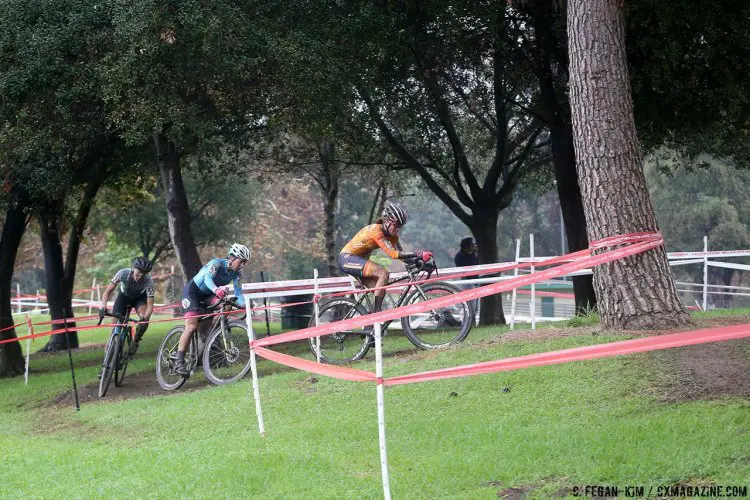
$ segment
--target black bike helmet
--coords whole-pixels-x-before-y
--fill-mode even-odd
[[[151,261],[144,257],[139,256],[133,259],[132,263],[132,267],[146,273],[151,272],[153,265]]]

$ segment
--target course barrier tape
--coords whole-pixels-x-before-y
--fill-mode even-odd
[[[589,249],[564,256],[556,257],[538,263],[537,267],[549,266],[575,255],[575,258],[555,267],[534,273],[513,278],[502,282],[485,285],[446,296],[431,299],[415,304],[408,305],[342,321],[325,324],[252,341],[253,346],[264,346],[306,339],[336,333],[354,328],[359,328],[441,308],[526,286],[544,280],[565,275],[569,273],[583,268],[592,267],[641,253],[663,245],[660,233],[640,233],[604,239],[593,243]],[[629,246],[603,252],[596,255],[590,255],[585,258],[580,257],[582,253],[622,244],[629,244]]]
[[[63,334],[69,332],[74,332],[106,328],[108,329],[115,325],[113,323],[100,325],[70,326],[34,334],[2,340],[0,340],[0,344],[13,342],[47,336]],[[84,322],[98,319],[99,315],[91,315],[74,318],[63,318],[54,320],[32,323],[33,326],[66,325],[69,323]],[[313,301],[300,302],[281,304],[274,304],[266,306],[252,307],[251,312],[267,310],[267,309],[292,307],[312,303]],[[208,313],[202,315],[192,316],[199,319],[207,317],[223,315],[240,315],[245,314],[245,309],[237,309],[232,311]],[[146,321],[131,322],[131,325],[163,323],[184,321],[183,317],[177,318],[153,319]],[[154,312],[180,306],[179,302],[174,304],[154,308]],[[26,322],[0,329],[0,332],[27,325]]]
[[[713,342],[732,340],[750,337],[750,323],[724,327],[695,330],[672,334],[652,336],[648,337],[542,353],[449,368],[389,378],[385,379],[385,386],[391,386],[506,371],[524,368],[617,356]]]
[[[382,382],[387,386],[392,386],[515,370],[525,368],[624,355],[713,342],[733,340],[750,337],[750,323],[723,327],[694,330],[671,334],[654,336],[521,356],[406,375],[384,378]],[[379,382],[375,373],[357,369],[320,363],[280,353],[261,347],[256,347],[255,351],[260,356],[271,361],[312,373],[348,381],[365,382]]]
[[[367,382],[376,382],[376,377],[375,373],[352,368],[325,364],[281,353],[260,347],[256,347],[255,350],[257,354],[269,360],[288,366],[312,373],[316,373],[320,375],[328,376],[344,380]]]

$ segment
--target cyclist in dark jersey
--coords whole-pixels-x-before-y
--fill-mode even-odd
[[[243,306],[245,302],[241,287],[241,270],[250,257],[250,251],[245,245],[234,243],[229,249],[227,259],[215,258],[210,261],[185,285],[183,293],[182,306],[185,312],[185,329],[181,336],[176,354],[175,372],[184,376],[189,376],[189,371],[184,361],[184,357],[189,345],[191,337],[197,328],[201,308],[213,299],[224,299],[228,293],[224,286],[233,283],[235,296],[239,305]]]
[[[381,218],[375,223],[364,227],[343,247],[338,258],[339,270],[361,279],[368,288],[384,287],[390,276],[389,270],[369,259],[372,252],[378,248],[382,250],[392,259],[397,259],[401,260],[416,257],[428,262],[432,257],[432,253],[428,251],[419,251],[412,253],[404,252],[401,248],[398,235],[402,226],[406,223],[408,217],[405,207],[399,203],[388,202],[384,208]],[[372,313],[381,310],[386,290],[376,290],[374,294],[374,305]]]
[[[128,356],[134,356],[138,349],[139,343],[148,328],[148,322],[153,312],[154,298],[154,282],[149,274],[152,269],[152,263],[144,257],[137,257],[132,261],[131,268],[123,268],[117,272],[104,292],[99,312],[101,318],[107,311],[107,304],[113,291],[118,288],[119,292],[112,309],[113,314],[125,316],[128,307],[134,308],[139,316],[139,323],[136,328],[135,338],[128,352]]]

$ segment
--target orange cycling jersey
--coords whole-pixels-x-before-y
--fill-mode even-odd
[[[373,251],[379,247],[392,259],[400,259],[402,255],[398,235],[393,235],[385,236],[381,223],[366,226],[359,231],[346,245],[341,251],[342,254],[351,254],[363,257],[368,258]]]

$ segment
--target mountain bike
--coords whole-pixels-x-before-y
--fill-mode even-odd
[[[185,362],[191,373],[195,373],[201,364],[208,380],[212,383],[218,385],[231,383],[243,377],[250,370],[250,352],[247,328],[243,320],[230,320],[226,314],[200,318],[198,330],[192,336],[188,350],[185,354]],[[180,338],[184,330],[184,324],[173,328],[167,333],[157,352],[156,369],[157,380],[164,390],[177,390],[190,378],[175,372],[176,356]],[[235,300],[223,300],[201,310],[200,315],[219,311],[223,313],[240,308]],[[200,332],[207,330],[200,325],[207,320],[211,320],[207,338],[203,339]]]
[[[128,353],[131,344],[133,332],[129,322],[137,323],[139,320],[129,317],[132,308],[127,308],[125,316],[118,315],[107,312],[100,316],[98,324],[100,326],[105,316],[116,318],[116,322],[113,328],[105,349],[105,353],[99,385],[99,397],[103,398],[108,390],[113,374],[115,379],[115,386],[120,388],[125,375],[130,357]]]
[[[460,343],[467,337],[473,324],[472,309],[468,303],[463,302],[451,306],[407,316],[401,318],[401,326],[404,333],[411,343],[422,349],[437,349]],[[406,276],[390,281],[388,285],[405,282],[393,308],[414,304],[438,297],[459,293],[460,289],[448,283],[439,281],[420,284],[415,283],[429,278],[438,268],[432,261],[426,262],[420,259],[405,261],[407,272]],[[374,344],[373,325],[349,330],[320,337],[320,360],[332,364],[343,364],[362,359]],[[319,324],[331,323],[369,314],[373,310],[370,296],[374,293],[370,291],[361,294],[358,300],[356,295],[337,297],[325,301],[319,308]],[[316,338],[309,338],[311,352],[317,357]],[[384,323],[382,330],[384,337],[392,320]],[[311,318],[310,326],[315,326],[315,319]]]

